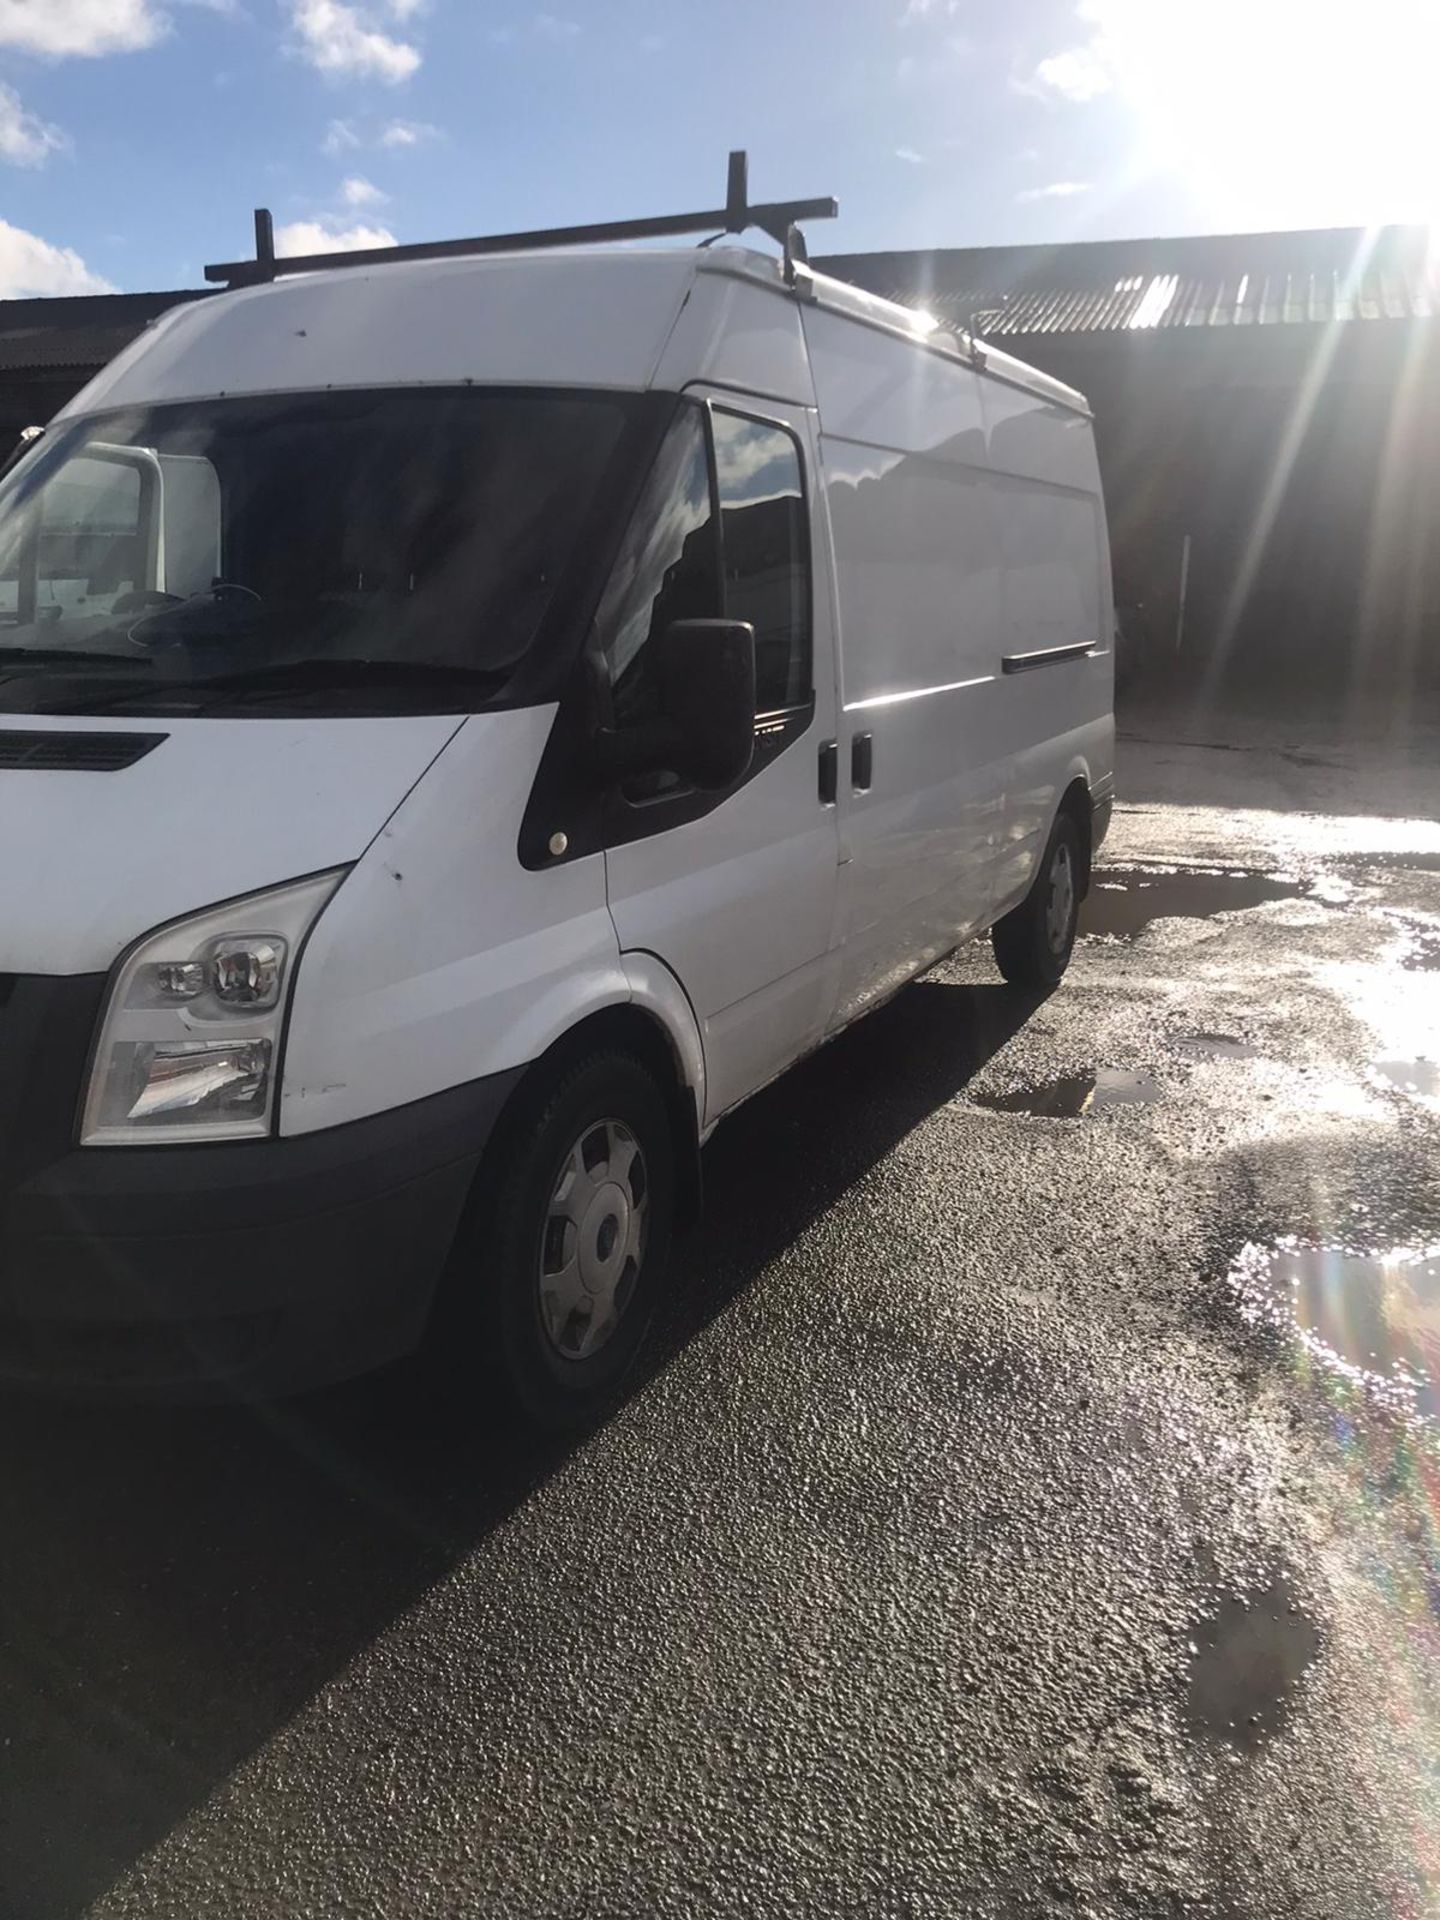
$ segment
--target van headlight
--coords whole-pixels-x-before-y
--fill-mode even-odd
[[[303,941],[344,875],[336,871],[255,895],[169,925],[143,940],[123,961],[113,981],[92,1065],[81,1129],[81,1145],[209,1141],[264,1136],[270,1129],[282,1027]]]

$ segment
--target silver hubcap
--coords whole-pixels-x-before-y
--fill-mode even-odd
[[[1076,899],[1074,868],[1070,847],[1062,843],[1054,851],[1050,867],[1048,899],[1046,909],[1046,933],[1052,952],[1059,953],[1063,951],[1069,937]]]
[[[635,1137],[624,1124],[611,1118],[588,1127],[564,1158],[549,1201],[541,1246],[538,1285],[542,1325],[552,1346],[567,1360],[584,1360],[596,1352],[612,1337],[632,1296],[644,1254],[649,1211],[649,1193],[644,1160]]]

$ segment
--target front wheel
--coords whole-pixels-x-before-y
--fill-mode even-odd
[[[1080,901],[1082,865],[1079,833],[1069,813],[1059,815],[1026,900],[996,924],[991,934],[997,966],[1009,984],[1043,990],[1057,985],[1066,970],[1075,941]]]
[[[572,1063],[525,1095],[496,1158],[485,1168],[452,1262],[444,1327],[447,1366],[479,1379],[533,1424],[555,1431],[584,1426],[604,1411],[637,1354],[655,1307],[669,1251],[674,1204],[675,1156],[665,1102],[651,1074],[628,1054],[604,1051]]]

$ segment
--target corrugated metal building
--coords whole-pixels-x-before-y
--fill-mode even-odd
[[[1307,694],[1320,683],[1394,707],[1440,679],[1440,262],[1426,228],[1385,228],[830,257],[816,265],[1004,346],[1085,391],[1093,404],[1110,506],[1118,592],[1144,602],[1162,665],[1173,666],[1186,536],[1190,566],[1180,670],[1208,682],[1270,681]]]
[[[138,335],[152,319],[182,301],[205,296],[199,290],[0,301],[0,459],[7,455],[18,434],[28,425],[43,425],[77,390]]]

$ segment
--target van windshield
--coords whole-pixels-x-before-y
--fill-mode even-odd
[[[627,420],[627,401],[612,395],[493,389],[440,389],[209,400],[86,417],[56,428],[0,481],[0,711],[327,712],[466,711],[486,703],[514,676],[589,536]]]

